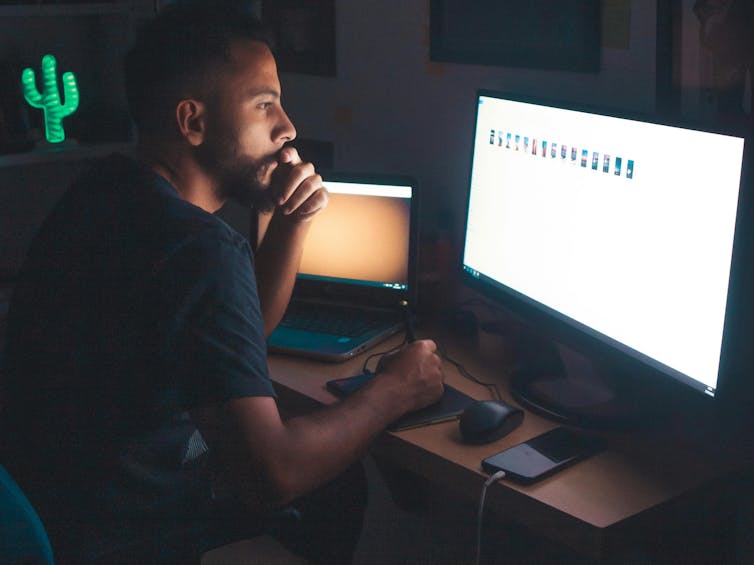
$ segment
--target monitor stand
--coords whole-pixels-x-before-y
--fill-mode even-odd
[[[591,359],[564,345],[530,335],[523,337],[519,334],[513,351],[516,364],[513,369],[510,384],[511,394],[521,405],[546,417],[566,424],[597,429],[633,429],[651,427],[663,419],[663,413],[653,391],[639,385],[636,380],[620,374],[611,367],[600,366]]]

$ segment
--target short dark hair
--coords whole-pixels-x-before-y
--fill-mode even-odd
[[[243,39],[264,42],[272,51],[274,43],[270,29],[244,7],[248,2],[228,0],[184,0],[169,5],[143,27],[126,56],[124,65],[127,100],[132,119],[140,130],[148,130],[152,121],[156,127],[170,117],[178,100],[205,94],[212,84],[213,70],[229,60],[230,45],[235,40]]]

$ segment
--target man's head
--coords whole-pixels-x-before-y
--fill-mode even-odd
[[[131,113],[142,138],[149,138],[153,144],[177,143],[215,184],[219,199],[231,198],[263,208],[271,208],[272,200],[267,190],[272,172],[278,165],[277,155],[284,143],[295,137],[295,129],[280,105],[280,87],[268,30],[255,19],[227,2],[186,1],[170,5],[143,29],[126,58],[126,89]]]

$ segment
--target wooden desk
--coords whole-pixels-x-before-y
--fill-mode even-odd
[[[665,551],[676,543],[692,551],[726,551],[726,539],[717,537],[720,532],[729,532],[731,479],[741,465],[741,458],[724,451],[707,423],[689,422],[680,417],[651,432],[608,433],[608,450],[531,486],[519,486],[506,481],[497,482],[488,489],[486,504],[539,534],[565,544],[594,559],[611,558],[640,547],[645,551]],[[474,446],[462,444],[456,421],[400,432],[383,434],[373,446],[375,454],[476,502],[487,475],[481,471],[480,460],[503,449],[526,440],[558,425],[528,411],[522,425],[507,437],[488,445]],[[366,354],[343,364],[329,364],[270,354],[269,363],[272,377],[278,387],[282,408],[300,412],[337,401],[324,387],[327,380],[360,373]],[[506,401],[513,402],[507,391],[504,359],[489,347],[485,350],[441,332],[418,332],[419,336],[432,334],[452,358],[462,363],[478,380],[498,382]],[[451,364],[445,362],[446,382],[476,398],[491,398],[488,389],[463,378]],[[386,350],[401,342],[402,336],[397,336],[368,353]],[[703,549],[689,549],[689,540],[699,543],[706,538]]]

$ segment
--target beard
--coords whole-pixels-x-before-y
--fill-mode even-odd
[[[239,154],[237,145],[230,135],[223,135],[218,138],[208,141],[196,148],[198,161],[212,176],[218,180],[217,195],[223,201],[230,199],[242,206],[264,212],[269,212],[274,209],[275,203],[269,187],[268,171],[271,165],[277,162],[277,152],[260,158],[255,158]]]
[[[269,165],[276,161],[276,157],[272,156],[262,159],[254,159],[246,157],[237,157],[226,162],[219,175],[218,196],[223,200],[232,200],[241,206],[251,208],[263,212],[270,212],[276,207],[269,188],[269,183],[264,181]]]

